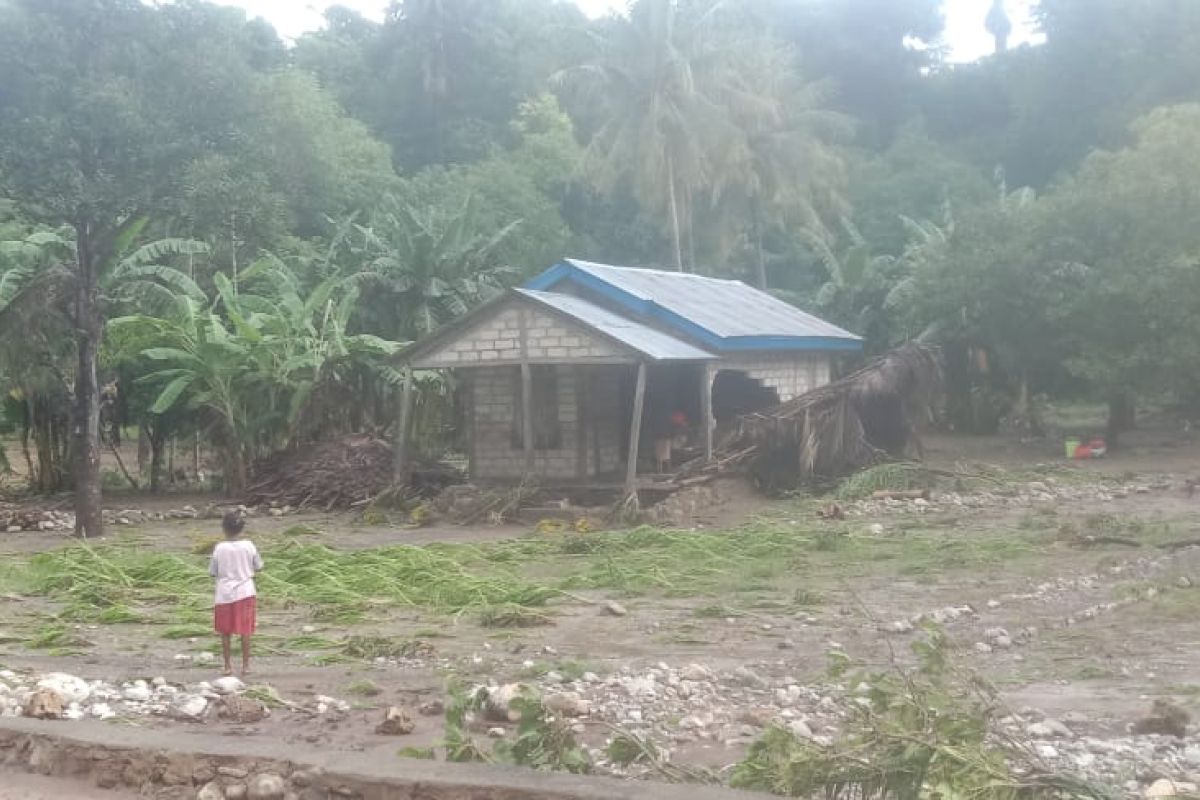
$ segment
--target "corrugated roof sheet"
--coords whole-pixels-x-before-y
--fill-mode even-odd
[[[803,311],[769,294],[738,281],[713,278],[683,273],[613,266],[569,259],[526,284],[533,289],[546,290],[565,280],[574,280],[587,287],[600,291],[608,298],[635,312],[658,318],[684,333],[720,349],[757,346],[788,348],[816,347],[855,349],[861,345],[860,337]]]
[[[713,354],[665,333],[619,315],[586,300],[575,296],[527,289],[515,289],[517,293],[566,315],[588,327],[642,353],[653,360],[710,360],[716,358]]]

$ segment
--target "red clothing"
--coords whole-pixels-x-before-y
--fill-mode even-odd
[[[243,636],[253,634],[256,628],[256,596],[249,596],[232,603],[218,604],[214,606],[214,626],[217,633],[225,635],[239,635]]]

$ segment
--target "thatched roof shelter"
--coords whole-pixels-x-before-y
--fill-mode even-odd
[[[768,410],[742,416],[733,439],[740,446],[755,445],[753,468],[760,481],[773,488],[793,486],[816,479],[841,476],[890,458],[901,458],[921,449],[915,426],[922,417],[928,417],[941,390],[942,374],[939,350],[929,345],[913,342],[900,347],[850,375]]]

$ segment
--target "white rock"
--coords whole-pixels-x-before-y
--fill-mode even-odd
[[[993,652],[993,649],[991,645],[984,642],[976,642],[973,649],[978,653],[983,654],[989,654]]]
[[[37,688],[49,689],[56,692],[70,703],[80,703],[86,700],[91,692],[91,688],[86,681],[78,677],[63,673],[51,673],[44,676],[37,684]]]
[[[70,720],[79,720],[84,718],[85,712],[79,703],[72,702],[63,712],[63,718]]]
[[[752,670],[744,666],[740,666],[734,670],[733,676],[736,682],[743,686],[751,688],[763,688],[767,686],[767,681]]]
[[[488,729],[487,734],[490,738],[499,739],[505,737],[505,729],[498,727],[493,727]]]
[[[788,728],[795,737],[802,739],[813,739],[813,733],[808,724],[802,720],[793,720],[788,723]]]
[[[1048,759],[1056,759],[1059,755],[1058,750],[1049,744],[1041,743],[1036,745],[1036,752],[1041,758]]]
[[[311,634],[316,633],[317,629],[316,626],[310,625],[304,625],[301,629],[303,634]]]
[[[186,721],[198,721],[202,720],[208,707],[208,699],[199,695],[182,694],[176,697],[170,707],[170,715],[174,718]]]
[[[282,800],[286,794],[287,784],[281,776],[270,773],[264,773],[253,776],[247,783],[247,800]]]
[[[650,676],[644,677],[634,677],[623,679],[621,684],[626,693],[633,697],[652,697],[657,694],[657,690],[654,678]]]
[[[224,695],[239,693],[245,690],[245,684],[239,678],[232,676],[227,676],[216,679],[212,683],[212,688],[218,693]]]
[[[1152,784],[1144,791],[1143,796],[1148,799],[1171,797],[1195,794],[1197,790],[1196,783],[1177,782],[1166,779],[1159,779]]]
[[[213,781],[204,785],[198,792],[196,796],[196,800],[226,800],[226,795],[219,783]]]
[[[1027,733],[1032,737],[1046,739],[1055,738],[1072,739],[1076,736],[1073,731],[1060,721],[1050,718],[1048,718],[1043,721],[1031,724],[1027,728]]]
[[[194,654],[192,657],[193,662],[199,665],[213,665],[216,661],[216,656],[210,652],[205,651]]]
[[[92,716],[102,720],[111,718],[117,715],[115,713],[107,703],[98,703],[90,707],[90,712]]]
[[[166,677],[158,676],[151,680],[151,685],[156,688],[160,688],[166,686],[168,682],[165,678]]]
[[[143,703],[148,702],[151,698],[153,694],[150,688],[146,685],[144,681],[140,681],[132,685],[125,687],[122,692],[122,696],[125,700],[134,702]]]
[[[680,672],[680,677],[685,680],[692,681],[704,681],[713,679],[712,672],[706,667],[702,665],[693,663],[683,668]]]
[[[579,717],[589,715],[591,708],[590,703],[575,692],[563,692],[547,696],[544,700],[545,707],[549,710],[564,717]]]

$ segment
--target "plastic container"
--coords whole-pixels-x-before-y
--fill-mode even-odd
[[[1076,456],[1076,452],[1081,443],[1079,439],[1075,438],[1067,438],[1065,441],[1065,457],[1068,459],[1074,459]]]

